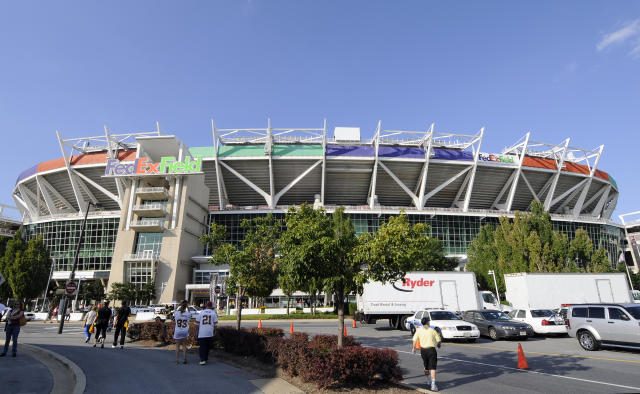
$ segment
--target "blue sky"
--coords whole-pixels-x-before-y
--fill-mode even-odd
[[[67,138],[102,134],[105,123],[112,132],[154,130],[156,119],[165,133],[175,133],[190,146],[211,145],[210,118],[220,127],[264,127],[269,116],[274,127],[320,127],[325,117],[331,130],[334,126],[360,126],[364,135],[371,136],[379,119],[387,129],[426,129],[433,121],[437,131],[474,132],[486,125],[482,151],[498,152],[530,130],[535,141],[558,143],[570,136],[572,147],[591,148],[606,144],[599,168],[613,174],[622,192],[615,215],[640,209],[638,173],[638,128],[640,124],[640,2],[622,1],[391,2],[369,1],[249,1],[154,1],[0,2],[0,132],[3,142],[4,169],[0,173],[0,202],[13,204],[10,194],[19,173],[38,162],[60,157],[55,130]]]

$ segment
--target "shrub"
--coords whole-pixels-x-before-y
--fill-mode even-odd
[[[310,342],[311,346],[320,346],[329,349],[337,348],[337,339],[338,339],[337,335],[315,335]],[[343,338],[343,346],[347,347],[348,346],[360,346],[360,343],[356,341],[352,336],[347,336]]]
[[[349,303],[348,306],[348,313],[350,316],[354,316],[354,315],[357,310],[357,304],[355,303]]]
[[[133,323],[128,325],[127,335],[132,341],[136,341],[141,339],[140,337],[143,324],[144,323]]]

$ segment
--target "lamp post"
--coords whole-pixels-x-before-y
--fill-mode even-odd
[[[91,206],[98,208],[102,207],[100,203],[92,203],[90,200],[87,204],[87,208],[85,214],[84,219],[82,223],[80,235],[74,256],[74,260],[71,273],[69,279],[71,281],[75,279],[75,273],[77,266],[78,261],[79,253],[84,237],[85,229],[89,211]],[[59,324],[58,334],[62,334],[63,330],[66,313],[67,305],[67,295],[65,290],[63,297],[62,309],[59,312],[59,316],[63,316],[62,317]],[[79,289],[75,290],[79,292]]]
[[[489,269],[488,274],[493,276],[494,284],[496,291],[496,295],[498,302],[499,306],[501,302],[497,284],[496,278],[494,270],[490,270]]]

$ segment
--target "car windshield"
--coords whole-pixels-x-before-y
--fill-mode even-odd
[[[551,317],[554,315],[553,311],[549,310],[531,310],[531,313],[532,317],[536,318],[545,317]]]
[[[496,299],[492,293],[483,293],[482,296],[484,302],[493,304],[497,304],[497,300]]]
[[[640,320],[640,306],[636,306],[632,307],[629,307],[625,308],[627,312],[628,312],[636,319]]]
[[[460,320],[460,318],[453,313],[448,311],[431,311],[430,314],[431,320]]]
[[[487,320],[492,321],[506,321],[511,320],[511,317],[503,312],[498,311],[495,311],[491,312],[482,312],[483,317]]]

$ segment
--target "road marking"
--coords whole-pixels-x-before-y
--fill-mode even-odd
[[[514,371],[526,373],[538,374],[546,376],[561,378],[589,383],[593,383],[598,384],[628,389],[640,392],[640,387],[627,386],[611,383],[580,378],[560,375],[537,371],[527,370],[509,367],[486,363],[474,361],[458,359],[453,358],[444,356],[441,356],[438,358],[454,361],[499,368]],[[396,350],[398,352],[410,354],[414,354],[408,351]]]
[[[533,354],[551,356],[569,357],[576,358],[593,359],[598,360],[640,364],[640,361],[636,360],[628,360],[612,358],[593,356],[562,354],[550,353],[531,351],[527,351],[524,353]],[[447,345],[469,347],[487,349],[505,351],[513,352],[517,352],[517,349],[511,349],[479,345],[462,344],[452,343],[447,343]]]

